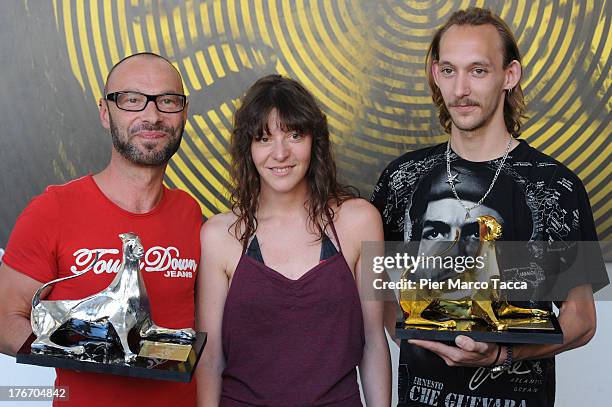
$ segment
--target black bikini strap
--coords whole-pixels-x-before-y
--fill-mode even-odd
[[[246,253],[246,255],[262,263],[263,264],[265,264],[258,241],[256,235],[253,235],[248,246]]]
[[[242,249],[242,254],[244,255],[250,247],[251,243],[255,236],[255,234],[253,234],[247,239],[243,240]]]
[[[338,237],[337,232],[334,225],[331,214],[330,213],[328,208],[326,208],[325,212],[329,223],[328,223],[331,227],[335,240],[338,246],[339,251],[342,252],[342,250],[339,238]]]

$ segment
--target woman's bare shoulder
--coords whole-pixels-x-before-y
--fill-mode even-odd
[[[206,241],[210,243],[214,242],[226,244],[232,241],[238,242],[234,232],[234,225],[237,219],[236,215],[230,211],[214,215],[205,221],[202,227],[201,234],[202,242]]]
[[[242,247],[240,242],[236,237],[234,233],[234,224],[237,218],[232,212],[228,212],[216,215],[208,219],[203,225],[201,231],[202,263],[207,270],[218,270],[227,273],[234,270],[242,251]]]
[[[237,216],[231,211],[224,212],[214,215],[206,220],[205,225],[208,225],[208,227],[216,229],[222,227],[226,229],[234,224],[237,220]]]
[[[340,206],[332,205],[334,212],[334,224],[340,235],[356,244],[360,244],[361,241],[382,240],[382,221],[378,210],[366,200],[361,198],[354,198],[342,202]]]
[[[335,213],[334,222],[339,223],[356,226],[364,226],[370,224],[377,224],[380,220],[380,215],[377,209],[368,201],[362,198],[353,198],[342,202],[339,206],[335,204],[331,206]]]

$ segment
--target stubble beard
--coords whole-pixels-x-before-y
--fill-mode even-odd
[[[184,123],[176,128],[161,125],[143,124],[123,134],[118,128],[110,115],[110,127],[112,142],[115,149],[120,155],[133,164],[153,167],[166,165],[171,158],[179,149],[184,129]],[[161,150],[155,151],[156,143],[143,143],[143,147],[144,151],[138,148],[130,139],[128,132],[134,133],[140,130],[163,131],[169,134],[168,142]]]

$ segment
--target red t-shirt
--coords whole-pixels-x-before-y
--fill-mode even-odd
[[[90,175],[60,186],[51,186],[41,195],[33,199],[18,218],[7,246],[3,261],[8,266],[41,282],[45,282],[82,271],[94,260],[97,251],[100,255],[96,266],[82,276],[56,284],[46,299],[79,299],[96,293],[107,287],[115,276],[121,261],[122,243],[118,235],[124,232],[132,232],[138,235],[145,249],[143,275],[150,302],[152,320],[158,325],[170,328],[194,328],[194,287],[200,256],[199,231],[202,221],[201,210],[196,201],[183,191],[164,188],[162,199],[152,211],[144,214],[134,214],[122,209],[107,198],[98,187]],[[68,386],[70,401],[58,405],[91,406],[138,406],[195,405],[195,383],[182,383],[134,378],[57,369],[56,386]]]

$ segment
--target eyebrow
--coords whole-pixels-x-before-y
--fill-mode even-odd
[[[435,229],[450,229],[450,227],[447,223],[440,221],[436,221],[426,220],[424,223],[423,228],[427,227],[431,227]]]
[[[488,67],[493,65],[490,62],[486,61],[474,61],[470,63],[469,66],[483,66]],[[447,61],[441,60],[443,61],[438,61],[438,65],[447,65],[454,66],[456,65],[450,62],[451,61]]]

